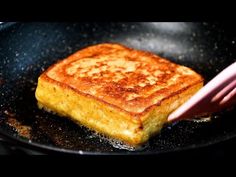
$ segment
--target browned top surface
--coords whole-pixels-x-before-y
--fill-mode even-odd
[[[92,96],[126,111],[135,114],[144,112],[146,109],[155,104],[159,104],[164,99],[176,94],[192,85],[193,85],[202,81],[202,77],[192,70],[186,67],[175,64],[167,60],[153,54],[128,48],[118,44],[100,44],[98,45],[92,46],[79,51],[58,63],[49,68],[45,73],[50,78],[54,80],[67,85],[78,91]]]

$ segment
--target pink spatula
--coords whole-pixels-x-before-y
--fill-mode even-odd
[[[192,118],[198,115],[201,115],[207,113],[212,113],[220,110],[236,103],[236,62],[229,66],[221,72],[209,82],[193,96],[186,102],[176,110],[169,115],[168,117],[168,121],[174,121],[187,118]]]

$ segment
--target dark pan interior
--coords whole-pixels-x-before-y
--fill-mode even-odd
[[[128,154],[137,153],[141,154],[150,153],[159,153],[203,146],[216,143],[236,136],[236,108],[216,114],[211,122],[206,122],[198,123],[191,121],[181,121],[164,127],[160,134],[151,139],[148,146],[139,152],[132,152],[115,148],[106,140],[99,138],[85,128],[77,126],[72,122],[64,118],[59,117],[38,109],[34,95],[38,77],[46,68],[59,59],[62,59],[76,51],[87,46],[103,42],[118,42],[134,48],[150,51],[183,65],[189,66],[204,76],[206,82],[228,65],[235,61],[236,31],[235,25],[231,23],[27,23],[23,24],[19,23],[0,24],[0,130],[1,134],[18,142],[36,147],[51,149],[57,151],[76,153],[95,154],[107,154],[111,153]]]

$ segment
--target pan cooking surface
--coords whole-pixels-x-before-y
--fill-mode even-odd
[[[135,48],[150,51],[178,63],[192,68],[202,75],[207,81],[213,77],[220,71],[231,63],[235,61],[235,57],[236,35],[234,34],[235,28],[229,28],[230,24],[188,23],[66,23],[34,23],[20,24],[6,24],[0,25],[0,121],[0,132],[6,136],[10,137],[24,143],[39,147],[43,146],[57,151],[94,154],[99,153],[136,153],[125,150],[114,148],[107,140],[100,138],[90,131],[83,127],[78,126],[69,120],[46,112],[37,108],[36,100],[34,94],[38,76],[49,66],[58,60],[66,57],[76,51],[87,46],[103,42],[117,42]],[[176,150],[202,146],[222,141],[236,136],[236,122],[235,118],[236,112],[236,108],[231,109],[214,115],[211,122],[204,122],[198,123],[191,121],[181,121],[164,127],[160,134],[151,139],[146,147],[138,153],[159,153]]]

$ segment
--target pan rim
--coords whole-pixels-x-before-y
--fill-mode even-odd
[[[15,146],[19,145],[18,143],[23,146],[23,147],[42,152],[57,153],[61,153],[69,155],[91,156],[107,156],[111,155],[113,156],[122,155],[126,156],[139,155],[162,155],[170,153],[183,152],[189,150],[198,149],[206,147],[215,145],[227,141],[236,137],[236,134],[231,133],[226,135],[222,138],[217,138],[214,140],[207,142],[199,144],[192,144],[188,146],[180,147],[176,147],[176,148],[164,151],[154,151],[156,152],[150,151],[134,151],[114,152],[106,152],[90,151],[76,150],[61,148],[55,146],[51,146],[44,144],[38,143],[33,141],[29,143],[29,141],[25,140],[22,138],[10,135],[1,129],[0,130],[0,135],[10,140],[12,145]]]

